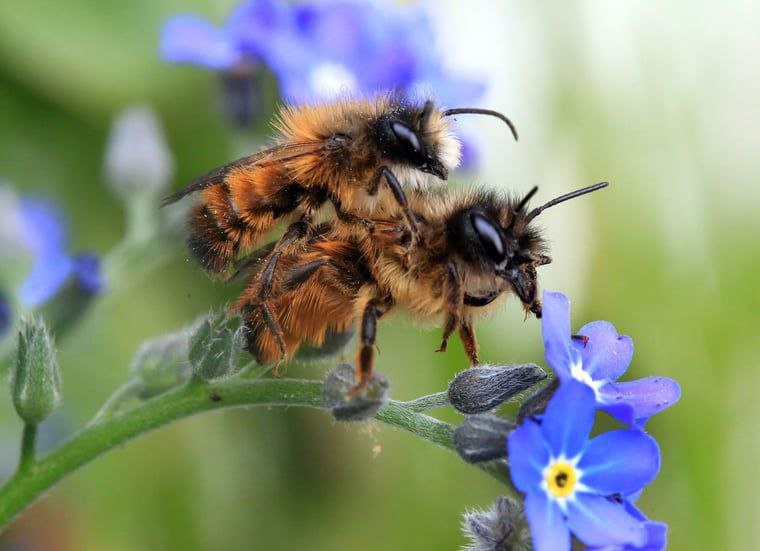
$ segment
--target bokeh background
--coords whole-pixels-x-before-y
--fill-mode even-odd
[[[516,145],[496,122],[485,119],[467,121],[482,158],[477,169],[459,177],[454,185],[478,183],[524,192],[539,183],[541,199],[601,180],[610,180],[611,189],[547,212],[543,220],[556,260],[541,273],[544,288],[563,290],[572,298],[574,325],[605,318],[635,339],[636,351],[630,379],[657,373],[680,380],[683,400],[647,425],[662,445],[663,472],[641,499],[644,512],[669,524],[671,549],[748,549],[760,541],[756,502],[760,456],[760,353],[760,157],[758,4],[750,1],[702,2],[459,2],[448,0],[431,4],[444,58],[452,68],[489,78],[488,94],[480,103],[506,112],[517,123],[522,139]],[[494,481],[448,452],[382,426],[337,426],[328,415],[310,411],[250,409],[199,416],[147,435],[101,458],[66,480],[22,517],[0,543],[12,549],[367,549],[453,549],[465,543],[458,524],[465,508],[488,505],[502,490]],[[67,215],[73,248],[108,252],[123,234],[123,206],[104,183],[102,164],[110,123],[119,110],[134,103],[149,104],[158,111],[176,162],[174,187],[230,159],[232,131],[219,112],[217,78],[197,68],[166,65],[157,54],[162,22],[179,12],[194,11],[220,23],[235,3],[230,0],[135,0],[131,2],[8,0],[0,3],[0,176],[25,193],[53,198]],[[64,406],[54,431],[64,436],[89,418],[126,376],[129,361],[141,341],[175,329],[230,297],[233,291],[209,280],[188,260],[179,240],[173,256],[120,293],[103,295],[80,326],[61,342],[60,359],[65,381]],[[439,335],[394,318],[380,327],[380,369],[391,378],[394,398],[405,399],[440,390],[466,362],[457,342],[446,355],[434,354]],[[543,361],[539,325],[513,305],[481,327],[482,357],[490,362]],[[0,457],[5,474],[14,466],[20,427],[7,396],[0,398]],[[290,373],[319,378],[324,368],[314,367]]]

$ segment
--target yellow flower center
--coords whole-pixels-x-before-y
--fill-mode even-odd
[[[547,488],[551,495],[557,498],[565,498],[572,495],[574,491],[578,477],[576,469],[572,464],[566,461],[555,461],[545,470],[545,480]]]

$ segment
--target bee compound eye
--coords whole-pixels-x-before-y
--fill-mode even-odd
[[[403,123],[397,121],[392,123],[391,124],[391,128],[396,138],[405,151],[412,156],[422,156],[422,147],[419,138],[415,132]]]
[[[506,256],[506,249],[501,231],[497,225],[488,217],[484,214],[479,212],[473,212],[470,216],[473,227],[480,241],[488,256],[496,262],[500,262],[504,260]]]

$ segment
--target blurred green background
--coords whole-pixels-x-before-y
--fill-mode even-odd
[[[662,474],[640,501],[649,516],[669,523],[671,549],[748,549],[760,540],[756,509],[760,455],[760,353],[760,160],[758,4],[751,2],[467,2],[436,3],[436,20],[447,40],[441,45],[452,64],[492,78],[487,105],[505,111],[517,123],[522,139],[515,145],[491,121],[473,121],[469,127],[482,137],[482,170],[459,179],[457,186],[476,182],[523,191],[540,183],[542,199],[600,180],[612,181],[611,189],[552,211],[543,220],[556,260],[540,274],[545,288],[565,291],[572,299],[575,328],[592,319],[607,319],[635,340],[636,352],[629,379],[659,373],[681,381],[683,400],[647,425],[662,445]],[[251,409],[203,415],[157,431],[103,457],[65,481],[18,520],[0,546],[23,543],[26,549],[383,549],[453,549],[463,544],[459,517],[466,508],[488,505],[502,490],[490,478],[445,451],[383,426],[338,426],[327,415],[310,411]],[[134,0],[130,2],[7,0],[0,4],[0,176],[26,192],[55,198],[68,215],[74,248],[107,252],[123,235],[122,207],[103,183],[102,158],[110,122],[121,107],[147,102],[158,110],[177,162],[176,186],[230,158],[230,130],[218,114],[216,78],[201,69],[164,65],[156,55],[161,22],[180,11],[195,11],[221,22],[233,1]],[[129,360],[141,341],[175,329],[231,296],[231,290],[210,281],[189,262],[179,241],[175,257],[121,294],[106,296],[60,350],[65,383],[64,408],[72,428],[86,421],[125,377]],[[443,389],[453,374],[467,365],[458,343],[445,355],[435,354],[439,333],[413,328],[397,317],[381,325],[379,368],[391,378],[394,398],[405,399]],[[490,362],[543,361],[539,325],[514,306],[481,326],[482,357]],[[14,465],[20,428],[7,396],[0,399],[2,460]],[[310,367],[289,374],[321,378],[324,368]]]

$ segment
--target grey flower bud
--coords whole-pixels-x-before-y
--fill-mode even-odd
[[[468,369],[458,374],[450,384],[448,390],[450,403],[459,411],[468,414],[482,413],[491,410],[542,380],[546,378],[546,374],[539,366],[531,364],[512,366],[479,366]]]
[[[526,418],[543,413],[554,394],[559,387],[559,379],[556,378],[529,396],[521,405],[518,411],[517,417],[517,421],[520,425]]]
[[[159,120],[151,108],[143,106],[132,106],[122,111],[114,121],[109,138],[105,156],[105,176],[118,195],[126,198],[137,192],[145,192],[155,195],[165,189],[173,175],[174,169],[174,161],[165,139]]]
[[[516,425],[511,421],[489,414],[470,415],[454,431],[454,444],[457,452],[467,463],[480,463],[503,458],[507,456],[506,445],[507,437]]]
[[[138,379],[141,383],[138,396],[142,399],[148,399],[158,395],[187,381],[191,375],[190,365],[188,361],[188,345],[189,331],[180,331],[143,343],[134,357],[130,365],[130,372],[133,378]]]
[[[301,346],[295,355],[294,360],[297,362],[314,362],[325,361],[340,355],[345,349],[351,340],[354,334],[353,327],[344,332],[336,332],[330,329],[326,334],[325,339],[321,346],[317,347],[309,344],[305,344]]]
[[[522,509],[516,501],[507,497],[500,497],[494,503],[491,508],[485,511],[472,511],[465,513],[463,517],[462,528],[465,534],[470,539],[470,543],[463,551],[526,551],[531,549],[529,529]]]
[[[43,421],[58,405],[61,399],[62,381],[56,358],[55,345],[46,327],[40,319],[21,320],[18,338],[16,362],[10,380],[14,406],[19,416],[27,424],[36,425]]]
[[[210,316],[200,324],[190,339],[189,358],[193,375],[204,382],[232,375],[239,370],[239,361],[243,340],[244,329],[242,324],[242,320],[239,316],[229,317],[225,311]]]
[[[382,374],[376,373],[367,387],[356,395],[352,397],[351,392],[355,385],[355,378],[353,365],[342,363],[330,371],[326,377],[323,389],[323,400],[326,406],[330,408],[335,419],[339,421],[360,421],[372,418],[382,406],[386,403],[389,389],[389,384],[387,380]]]

